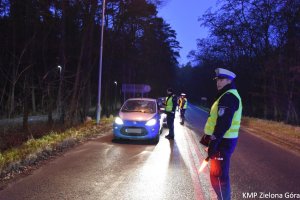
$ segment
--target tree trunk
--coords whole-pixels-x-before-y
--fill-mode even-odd
[[[63,113],[63,109],[62,94],[62,87],[63,81],[62,70],[64,70],[64,68],[62,68],[61,70],[60,68],[59,81],[58,95],[57,100],[57,113],[61,120],[60,120],[63,124],[64,120],[64,117],[62,113]]]
[[[29,115],[28,102],[28,98],[26,94],[24,98],[23,113],[23,130],[26,135],[30,134],[29,131],[28,119]]]
[[[8,117],[9,119],[13,116],[15,103],[15,84],[12,84],[11,92],[9,100],[9,110]]]
[[[90,13],[89,12],[84,21],[85,24],[83,28],[83,33],[81,47],[79,58],[77,66],[76,75],[73,90],[73,92],[70,105],[69,114],[69,119],[71,124],[73,124],[75,119],[77,118],[77,113],[79,102],[79,98],[83,95],[79,93],[81,93],[80,86],[82,82],[82,76],[81,78],[82,72],[82,66],[84,62],[84,58],[88,58],[89,56],[88,57],[89,54],[85,52],[89,50],[88,46],[89,44],[89,36],[91,35],[91,31],[93,31],[93,26],[94,18],[96,10],[96,4],[95,0]]]
[[[73,91],[70,105],[69,114],[68,118],[71,125],[74,123],[74,119],[76,116],[76,112],[78,101],[77,101],[79,94],[78,94],[80,82],[80,78],[81,68],[82,64],[81,64],[83,56],[85,43],[84,41],[86,40],[83,40],[81,47],[80,55],[79,58],[77,66],[76,76],[73,88]],[[86,37],[84,36],[83,36],[84,38]]]
[[[296,111],[295,107],[293,103],[294,88],[295,82],[293,81],[291,85],[290,91],[289,92],[288,101],[288,105],[286,119],[286,123],[293,122],[291,123],[296,123],[297,125],[298,121],[298,115]]]
[[[5,79],[5,83],[2,89],[2,92],[0,100],[0,105],[5,105],[3,104],[4,98],[6,91],[7,81],[8,83],[7,79]],[[1,108],[4,109],[5,111],[5,108]]]
[[[49,83],[47,89],[47,95],[48,93],[47,98],[48,96],[47,105],[48,119],[48,123],[49,125],[53,124],[53,114],[52,116],[53,106],[52,106],[53,104],[51,92],[50,85]]]
[[[36,114],[36,102],[35,98],[36,100],[35,95],[35,88],[32,84],[32,91],[31,89],[32,99],[32,113],[35,114]]]
[[[28,107],[29,102],[28,97],[29,99],[30,94],[27,81],[27,76],[25,76],[23,92],[24,92],[24,96],[23,113],[23,131],[27,139],[32,139],[33,137],[33,136],[30,131],[29,128],[28,120],[29,116],[29,105]]]

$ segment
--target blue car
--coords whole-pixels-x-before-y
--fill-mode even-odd
[[[144,98],[131,98],[126,101],[121,108],[119,112],[119,116],[115,120],[113,124],[113,129],[114,139],[121,139],[142,140],[151,140],[157,143],[159,140],[162,129],[162,118],[159,111],[156,99]]]

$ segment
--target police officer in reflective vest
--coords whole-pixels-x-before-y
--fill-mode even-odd
[[[242,112],[242,103],[241,98],[233,82],[236,75],[232,72],[226,69],[220,68],[215,69],[216,75],[215,79],[218,91],[216,98],[211,108],[209,116],[204,129],[205,134],[210,135],[210,141],[208,147],[208,156],[211,162],[210,175],[211,183],[219,199],[223,200],[227,200],[231,199],[231,194],[229,174],[230,160],[232,154],[237,144]]]
[[[181,93],[181,95],[178,101],[180,113],[181,120],[180,124],[181,122],[181,125],[184,125],[185,116],[185,112],[187,108],[187,100],[186,95],[185,93]]]
[[[168,88],[167,91],[168,97],[167,95],[165,104],[166,106],[165,111],[167,115],[167,125],[169,129],[169,134],[166,136],[164,137],[170,140],[173,140],[174,138],[174,125],[175,113],[177,105],[177,98],[172,89],[170,88]]]

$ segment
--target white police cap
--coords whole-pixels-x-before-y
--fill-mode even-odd
[[[231,71],[228,70],[223,68],[218,68],[216,69],[215,70],[216,75],[215,79],[218,78],[227,78],[231,80],[233,80],[236,76],[236,74]]]

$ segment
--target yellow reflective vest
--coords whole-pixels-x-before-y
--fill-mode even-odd
[[[172,112],[173,104],[173,94],[172,96],[168,97],[170,98],[166,97],[166,102],[165,105],[166,103],[165,111],[168,112]]]
[[[227,94],[225,93],[230,93],[234,95],[238,98],[239,102],[239,107],[237,111],[235,111],[230,128],[228,129],[223,137],[224,138],[238,138],[238,134],[240,126],[242,113],[242,105],[241,98],[236,89],[230,89],[222,94],[214,103],[211,108],[209,117],[205,125],[204,132],[208,135],[212,135],[214,132],[218,116],[218,107],[219,101],[223,95]]]
[[[179,108],[187,109],[187,98],[179,98]],[[182,103],[184,102],[185,102],[183,106]]]

